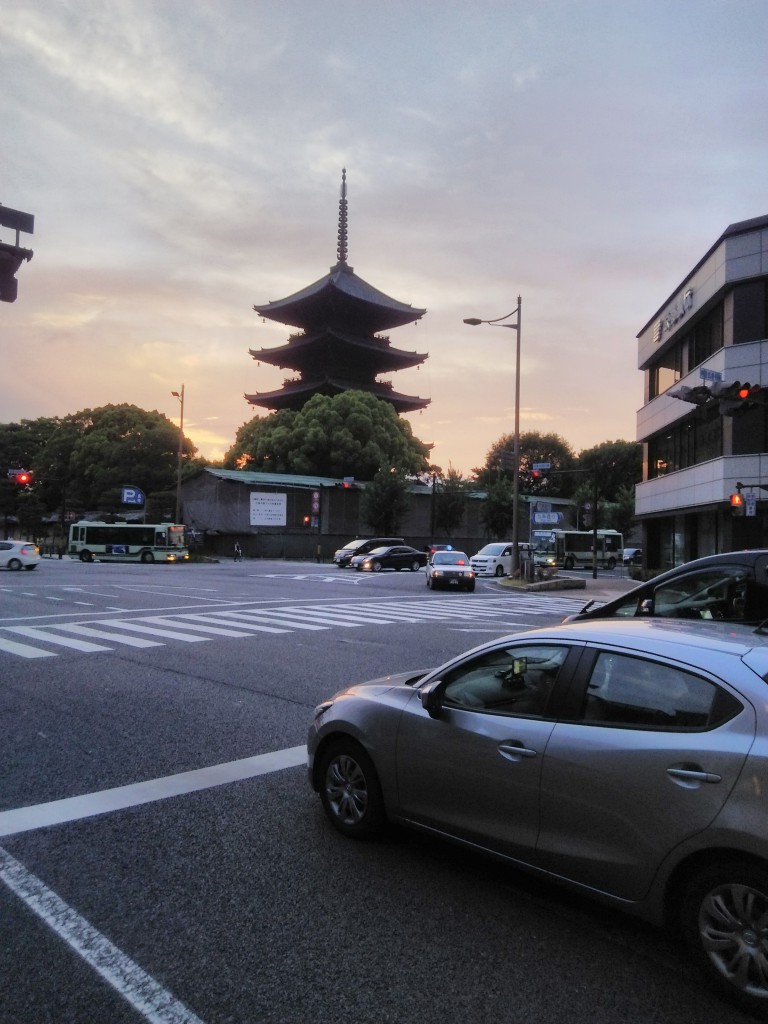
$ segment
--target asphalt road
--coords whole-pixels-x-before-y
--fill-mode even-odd
[[[35,572],[0,573],[0,765],[0,1024],[91,1024],[153,1021],[180,1024],[265,1024],[495,1021],[740,1023],[748,1019],[709,994],[670,937],[483,858],[417,835],[394,830],[383,842],[359,844],[345,840],[328,827],[306,780],[303,744],[314,704],[352,680],[436,664],[492,636],[554,621],[583,604],[583,592],[525,595],[482,582],[474,594],[429,593],[421,573],[359,574],[327,566],[264,562],[180,566],[84,565],[66,560],[44,561]]]

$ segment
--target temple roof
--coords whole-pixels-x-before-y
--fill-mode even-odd
[[[325,367],[354,364],[368,371],[370,377],[380,373],[419,365],[427,359],[427,354],[404,351],[391,346],[388,339],[362,336],[329,328],[312,334],[298,335],[291,337],[286,344],[275,347],[248,350],[254,359],[283,368],[308,371],[312,365]]]
[[[404,325],[420,319],[427,311],[394,299],[372,286],[355,274],[353,268],[339,262],[327,275],[301,290],[285,298],[254,306],[254,310],[263,317],[288,325],[316,331],[325,327],[348,328],[372,333]]]
[[[425,408],[431,400],[396,392],[386,383],[374,382],[363,387],[357,382],[328,376],[313,380],[286,381],[283,387],[275,391],[258,393],[244,396],[250,404],[275,410],[284,409],[301,409],[311,397],[318,393],[330,396],[354,390],[364,390],[378,398],[388,402],[399,413],[410,412]]]

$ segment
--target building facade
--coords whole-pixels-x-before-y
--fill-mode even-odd
[[[644,447],[643,481],[636,487],[636,513],[642,528],[645,565],[658,571],[707,554],[750,547],[768,547],[768,407],[760,401],[722,402],[716,395],[726,384],[768,385],[768,220],[768,215],[730,225],[638,334],[638,366],[644,373],[644,404],[638,413],[637,437]],[[746,501],[741,514],[733,515],[730,498],[738,489]]]

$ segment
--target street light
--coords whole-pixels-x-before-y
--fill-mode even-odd
[[[519,493],[520,458],[520,433],[519,424],[520,402],[520,364],[521,342],[521,296],[518,295],[516,308],[508,315],[492,320],[484,320],[477,318],[465,318],[463,323],[474,326],[485,324],[510,328],[516,331],[515,403],[514,408],[514,454],[513,477],[513,516],[512,541],[513,545],[511,567],[513,579],[519,568],[519,553],[518,549],[519,531],[519,511],[518,507]],[[516,323],[501,323],[513,316],[516,316]]]
[[[180,523],[181,501],[181,481],[183,449],[184,398],[184,384],[182,384],[180,392],[176,391],[170,393],[180,401],[180,415],[179,438],[177,466],[176,500],[175,521],[176,525]]]

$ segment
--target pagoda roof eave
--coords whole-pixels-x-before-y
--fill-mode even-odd
[[[303,366],[306,360],[306,354],[327,338],[327,343],[336,343],[340,348],[372,356],[380,366],[379,372],[387,372],[401,368],[407,368],[421,364],[428,358],[428,353],[421,353],[394,348],[382,339],[360,337],[336,330],[330,329],[309,335],[297,336],[289,340],[287,344],[263,349],[249,349],[249,354],[256,360],[280,367],[285,367],[298,370]]]
[[[259,315],[280,323],[300,327],[324,318],[322,314],[331,304],[337,304],[340,297],[355,306],[366,308],[369,318],[377,321],[379,330],[404,325],[420,319],[427,311],[401,302],[376,289],[354,273],[353,268],[338,263],[329,273],[305,288],[282,299],[252,307]]]
[[[393,406],[398,413],[416,411],[427,407],[432,400],[398,393],[384,385],[374,383],[372,387],[360,387],[355,382],[345,381],[338,378],[325,377],[314,381],[297,381],[271,392],[264,392],[243,396],[252,405],[276,410],[295,408],[299,407],[316,394],[337,395],[354,389],[369,393]]]

